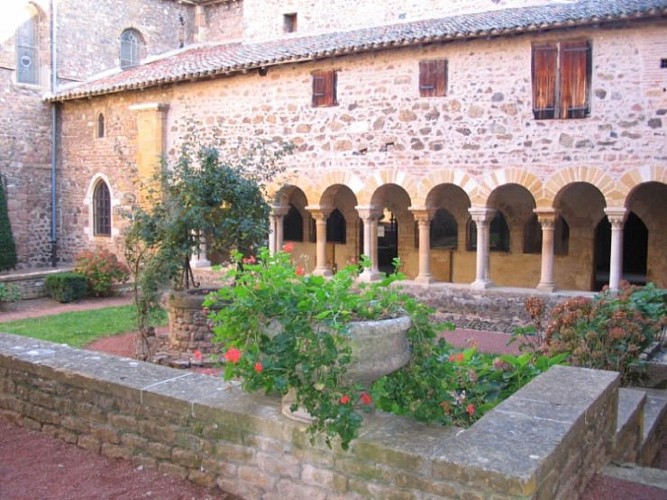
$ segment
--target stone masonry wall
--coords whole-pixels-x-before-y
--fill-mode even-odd
[[[129,105],[150,102],[168,104],[167,152],[172,154],[190,125],[227,138],[283,138],[296,144],[296,153],[287,159],[288,172],[277,184],[295,184],[305,192],[305,204],[318,205],[326,188],[342,183],[354,191],[357,205],[368,205],[378,185],[394,183],[406,189],[411,206],[422,206],[434,185],[452,183],[460,187],[473,205],[485,205],[495,187],[513,183],[532,188],[530,202],[550,207],[561,189],[581,178],[604,191],[603,195],[594,188],[589,192],[572,191],[564,210],[572,213],[570,255],[557,258],[557,287],[568,289],[589,289],[590,275],[581,271],[593,267],[593,231],[598,220],[591,213],[591,207],[603,218],[602,207],[623,205],[632,186],[648,177],[660,178],[660,160],[666,156],[663,116],[667,109],[667,95],[663,91],[665,76],[654,69],[659,51],[666,48],[661,26],[649,24],[640,28],[616,30],[585,30],[567,35],[556,33],[431,45],[426,47],[377,52],[304,64],[272,67],[264,77],[252,72],[244,75],[64,103],[63,152],[66,181],[62,187],[65,255],[71,255],[77,246],[87,245],[78,238],[90,218],[84,198],[94,175],[105,174],[120,208],[133,194],[127,168],[136,156],[136,120]],[[530,72],[531,42],[575,37],[590,39],[593,45],[592,114],[587,119],[537,121],[533,119]],[[492,279],[505,286],[535,286],[539,278],[539,255],[522,254],[520,226],[513,226],[511,253],[492,254]],[[418,61],[431,58],[446,58],[449,63],[448,96],[440,98],[418,97]],[[338,69],[338,106],[327,108],[311,107],[312,71],[328,68]],[[460,242],[452,258],[455,283],[474,280],[475,255]],[[108,110],[111,127],[107,139],[91,140],[97,110]],[[417,264],[411,229],[400,236],[406,252],[401,255],[413,276]],[[653,235],[649,255],[655,279],[659,282],[664,264],[659,242]],[[659,234],[660,218],[646,216],[650,234]],[[459,228],[465,228],[467,207],[459,206]]]
[[[246,394],[216,378],[6,334],[0,336],[0,416],[109,457],[120,458],[207,486],[216,486],[247,499],[294,498],[330,499],[385,498],[467,498],[472,499],[577,498],[591,478],[610,458],[616,422],[619,377],[616,373],[558,366],[537,378],[466,430],[430,426],[378,412],[365,418],[359,438],[353,442],[349,452],[328,449],[319,439],[311,446],[302,425],[282,417],[278,398]]]

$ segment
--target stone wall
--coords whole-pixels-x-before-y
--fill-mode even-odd
[[[616,422],[619,379],[616,373],[559,366],[540,376],[466,430],[430,426],[378,412],[366,418],[359,437],[348,452],[328,449],[321,441],[310,445],[303,426],[282,417],[278,398],[246,394],[216,378],[6,334],[0,336],[0,416],[107,456],[120,458],[201,484],[218,487],[246,498],[430,498],[441,497],[477,499],[532,498],[576,498],[596,471],[610,459]]]

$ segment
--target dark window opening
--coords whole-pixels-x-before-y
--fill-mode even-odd
[[[591,44],[587,41],[564,42],[533,45],[532,58],[533,110],[535,119],[561,119],[584,118],[590,114],[590,104],[589,99],[591,75]]]
[[[17,32],[17,82],[23,83],[34,84],[38,84],[38,70],[39,66],[37,50],[37,16],[32,16],[31,18],[22,23]]]
[[[660,68],[664,69],[667,68],[667,58],[661,58],[660,63]]]
[[[430,244],[431,248],[452,249],[457,249],[458,231],[458,225],[456,220],[452,214],[447,210],[441,208],[436,211],[431,221],[430,234]]]
[[[284,14],[283,19],[283,29],[285,33],[293,33],[297,31],[297,13],[291,13],[289,14]]]
[[[288,212],[283,219],[283,239],[287,241],[292,241],[303,242],[303,219],[301,214],[297,208],[290,204],[290,207]]]
[[[97,138],[101,138],[105,137],[105,118],[103,113],[98,114],[97,127]]]
[[[337,89],[337,71],[333,70],[329,70],[327,71],[319,71],[313,74],[312,91],[312,105],[315,107],[324,107],[337,105]]]
[[[490,224],[490,232],[489,245],[490,251],[503,252],[509,252],[510,248],[510,238],[509,229],[505,218],[502,212],[498,210],[495,215]],[[477,224],[470,218],[467,223],[467,250],[477,250]]]
[[[338,209],[334,209],[327,219],[327,242],[332,243],[339,243],[346,244],[346,221],[342,213]]]
[[[99,181],[95,188],[93,196],[93,216],[94,236],[111,236],[111,205],[110,192],[108,186],[104,181]]]
[[[440,60],[433,60],[421,61],[419,65],[419,84],[420,96],[424,97],[441,96],[445,96],[447,88],[447,60],[442,59]]]

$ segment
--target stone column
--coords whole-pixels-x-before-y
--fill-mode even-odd
[[[476,271],[476,279],[470,286],[474,289],[485,289],[494,285],[490,279],[490,223],[496,211],[485,207],[471,207],[469,211],[476,226],[477,230]]]
[[[284,242],[283,229],[283,224],[284,216],[289,212],[289,206],[273,206],[269,218],[270,223],[269,228],[269,251],[271,255],[281,250]]]
[[[316,223],[316,265],[312,275],[331,276],[333,273],[331,269],[327,267],[326,260],[326,221],[332,210],[333,209],[329,208],[318,206],[306,207],[306,210],[310,211]]]
[[[370,205],[368,206],[359,206],[355,207],[359,215],[363,222],[364,232],[364,245],[363,254],[370,258],[371,263],[371,267],[363,271],[358,278],[363,281],[373,281],[381,279],[383,275],[379,272],[378,265],[378,246],[377,242],[378,236],[378,220],[382,212],[374,206]]]
[[[557,216],[556,210],[550,209],[535,209],[533,210],[537,215],[542,231],[541,268],[540,281],[537,286],[537,289],[550,292],[555,291],[554,270],[554,243],[555,223]]]
[[[430,223],[434,211],[424,208],[410,208],[418,224],[419,238],[419,265],[418,274],[415,278],[414,282],[426,284],[434,281],[430,269]]]
[[[611,225],[611,240],[610,259],[609,282],[609,289],[612,291],[618,291],[622,276],[623,268],[623,228],[627,213],[626,209],[622,207],[612,207],[603,209]]]

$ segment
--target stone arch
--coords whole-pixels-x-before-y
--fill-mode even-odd
[[[618,180],[618,189],[626,201],[623,205],[627,205],[628,199],[637,187],[643,184],[651,182],[657,182],[667,185],[667,168],[655,165],[648,165],[629,170]]]
[[[413,199],[413,204],[419,206],[430,206],[429,199],[436,188],[445,185],[453,185],[458,187],[466,194],[469,199],[478,191],[479,187],[477,180],[471,176],[468,172],[457,169],[441,169],[430,173],[420,182],[417,188],[416,195]]]
[[[548,179],[544,184],[544,196],[540,201],[537,208],[550,208],[556,206],[556,201],[563,189],[569,185],[576,183],[584,183],[589,184],[597,188],[604,198],[607,206],[621,206],[624,198],[617,189],[616,185],[612,178],[608,176],[606,172],[596,167],[570,167],[560,170]]]
[[[472,194],[471,201],[473,205],[484,206],[488,203],[488,200],[494,190],[504,185],[519,185],[526,189],[532,196],[535,200],[542,199],[544,195],[544,187],[542,182],[537,176],[523,168],[507,168],[491,172],[485,176],[479,184],[477,192]]]
[[[372,199],[377,198],[378,191],[382,192],[383,186],[396,186],[401,188],[407,195],[410,199],[416,198],[419,191],[419,180],[417,177],[399,169],[384,169],[373,172],[370,176],[363,179],[364,183],[363,188],[356,193],[360,205],[374,204]]]

